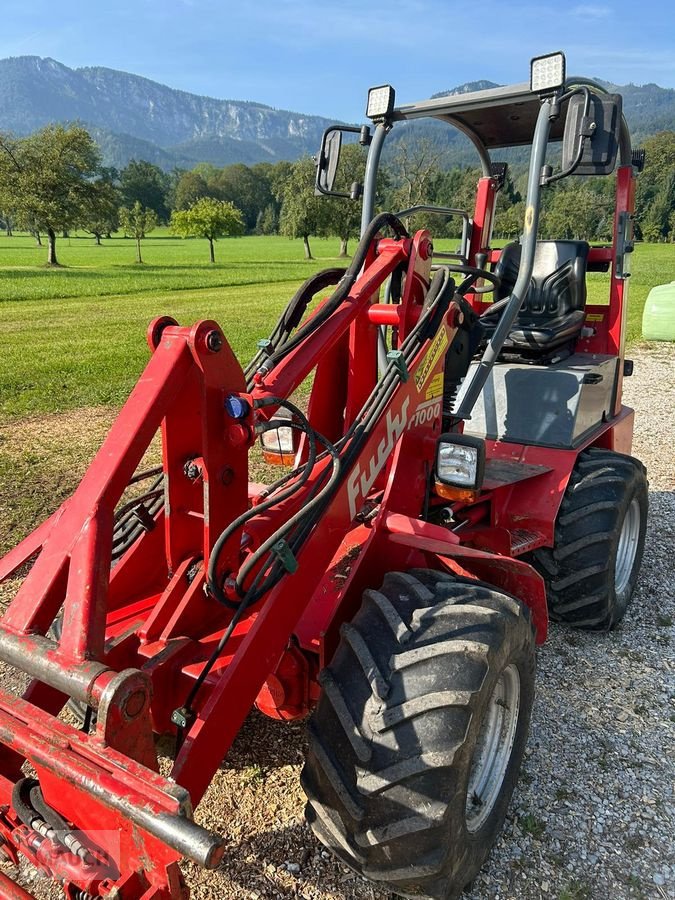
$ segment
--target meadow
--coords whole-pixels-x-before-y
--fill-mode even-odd
[[[257,340],[267,335],[281,309],[304,279],[317,270],[338,264],[338,239],[312,239],[313,261],[304,261],[301,241],[278,237],[247,237],[220,241],[216,246],[216,265],[209,264],[207,241],[176,239],[160,229],[143,242],[144,265],[136,265],[134,242],[117,236],[97,246],[92,237],[79,235],[59,240],[58,249],[63,268],[52,270],[43,267],[47,251],[26,234],[0,238],[0,420],[85,407],[121,405],[149,357],[144,333],[150,320],[161,313],[173,316],[183,325],[203,318],[217,319],[236,353],[243,362],[253,354]],[[628,319],[628,344],[639,341],[642,307],[651,286],[675,279],[675,247],[671,245],[638,245],[634,255]],[[599,301],[607,292],[608,275],[589,275],[591,297]],[[453,242],[439,242],[439,248],[450,249]]]

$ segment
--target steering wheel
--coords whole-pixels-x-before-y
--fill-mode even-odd
[[[456,293],[463,296],[471,290],[475,293],[482,294],[495,291],[501,286],[501,279],[492,272],[481,268],[460,264],[451,264],[446,266],[449,271],[468,276],[462,282],[456,290]],[[473,286],[478,279],[485,279],[490,284],[475,288]]]

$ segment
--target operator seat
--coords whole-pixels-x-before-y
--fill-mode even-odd
[[[586,287],[586,268],[590,245],[584,241],[560,240],[537,241],[530,286],[518,316],[504,344],[503,351],[523,355],[527,358],[539,359],[572,343],[580,334],[585,319]],[[493,271],[502,279],[495,301],[509,296],[515,286],[521,259],[521,244],[514,242],[505,246]],[[497,325],[497,319],[491,320],[489,316],[482,321],[485,336],[488,340]]]

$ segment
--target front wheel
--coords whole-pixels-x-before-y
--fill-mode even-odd
[[[590,630],[608,630],[616,626],[624,616],[638,577],[645,542],[648,506],[648,486],[644,467],[636,458],[599,448],[590,448],[580,454],[566,490],[556,522],[553,547],[533,551],[533,562],[545,579],[550,616],[554,620]]]
[[[339,858],[362,875],[403,896],[452,900],[477,875],[501,829],[524,754],[533,699],[535,659],[534,636],[527,607],[508,595],[431,570],[415,570],[409,573],[389,573],[379,591],[366,590],[362,607],[352,623],[343,626],[341,642],[329,667],[321,675],[322,694],[309,726],[309,750],[301,781],[308,797],[306,815],[316,835]]]

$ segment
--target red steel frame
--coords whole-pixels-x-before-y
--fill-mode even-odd
[[[386,571],[418,565],[447,568],[463,576],[484,579],[518,596],[531,607],[539,642],[545,638],[547,622],[544,587],[540,576],[515,556],[552,541],[554,518],[578,452],[488,442],[487,455],[535,465],[535,473],[508,485],[487,485],[475,502],[454,505],[467,527],[459,534],[422,520],[441,425],[444,354],[461,323],[462,309],[453,301],[436,335],[424,342],[371,432],[361,454],[300,551],[298,574],[288,575],[244,615],[205,682],[169,778],[159,775],[153,734],[173,731],[171,712],[182,703],[234,614],[205,593],[204,563],[223,529],[260,497],[248,480],[248,454],[256,439],[256,426],[275,415],[275,405],[255,410],[257,401],[292,395],[314,372],[307,417],[330,441],[340,438],[354,421],[377,380],[378,326],[393,325],[402,341],[420,316],[429,284],[432,254],[428,232],[420,232],[412,239],[379,239],[372,245],[363,271],[340,306],[247,393],[243,371],[214,321],[184,329],[168,318],[153,321],[147,335],[153,356],[77,491],[49,520],[0,562],[0,581],[35,560],[0,622],[0,658],[29,674],[33,680],[21,698],[0,692],[0,836],[8,858],[24,857],[63,882],[67,897],[79,890],[131,900],[188,896],[177,863],[182,855],[213,868],[223,854],[223,839],[195,825],[191,815],[254,702],[267,714],[283,719],[306,715],[318,695],[317,673],[336,647],[339,626],[355,613],[363,589],[378,584]],[[110,572],[114,510],[158,429],[161,433],[165,502],[152,530],[144,532]],[[26,759],[35,768],[46,801],[82,831],[99,863],[87,865],[20,821],[11,794]],[[306,484],[295,495],[250,520],[222,549],[219,575],[236,573],[246,557],[303,505],[332,460],[320,458]],[[626,284],[612,272],[610,303],[582,350],[623,356]],[[488,250],[497,185],[486,177],[479,182],[469,261]],[[602,425],[588,442],[624,450],[630,446],[633,413],[619,406],[616,419]],[[87,735],[55,717],[70,696],[97,710],[96,728]],[[378,304],[379,289],[396,268],[406,268],[405,295],[397,308]],[[632,211],[634,173],[626,166],[617,173],[617,212]],[[242,420],[229,417],[223,401],[233,393],[248,401],[249,412]],[[45,635],[61,609],[64,629],[59,642]],[[0,896],[25,896],[21,890],[1,877]],[[374,518],[355,515],[374,498]]]

